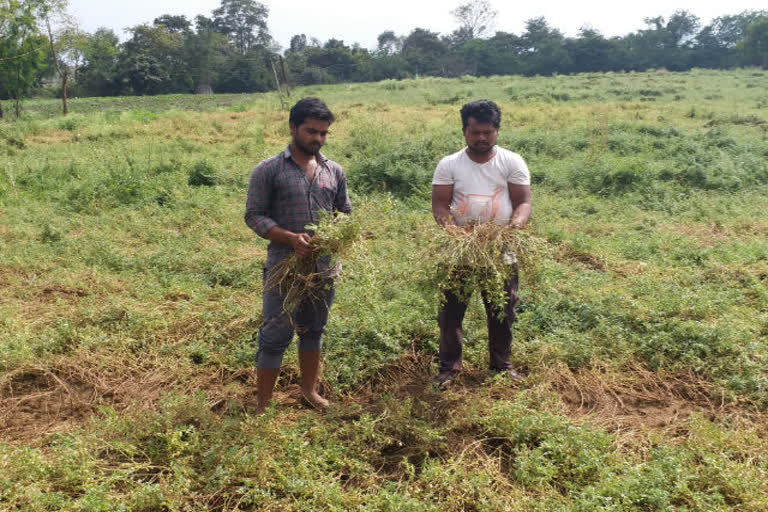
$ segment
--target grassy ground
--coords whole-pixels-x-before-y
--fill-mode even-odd
[[[72,100],[70,117],[56,117],[56,102],[29,102],[24,120],[0,124],[0,510],[609,510],[613,511],[720,510],[761,511],[768,507],[768,227],[768,72],[745,70],[730,72],[595,74],[546,78],[432,79],[315,87],[293,91],[293,97],[319,94],[339,115],[325,152],[345,167],[366,238],[346,261],[326,339],[324,390],[336,403],[326,415],[305,409],[298,402],[296,355],[289,351],[274,408],[264,417],[252,418],[255,346],[265,245],[241,222],[249,169],[287,143],[286,116],[274,95],[92,99]],[[440,394],[428,384],[435,367],[437,295],[425,282],[433,262],[419,258],[430,226],[429,183],[437,159],[460,148],[459,104],[483,96],[499,101],[504,113],[500,144],[521,153],[533,171],[534,229],[553,249],[537,275],[524,276],[513,360],[531,374],[522,386],[488,374],[483,310],[476,297],[467,316],[466,373],[453,389]]]

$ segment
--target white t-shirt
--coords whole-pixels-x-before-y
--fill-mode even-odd
[[[433,179],[433,185],[454,185],[451,206],[451,213],[457,225],[461,226],[471,223],[480,223],[492,220],[498,224],[507,224],[512,216],[513,208],[507,184],[530,185],[530,174],[526,164],[520,155],[500,147],[496,146],[496,154],[490,161],[480,164],[472,161],[464,149],[442,159],[436,168]]]

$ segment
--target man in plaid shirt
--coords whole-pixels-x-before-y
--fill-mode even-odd
[[[351,212],[345,176],[339,164],[328,159],[319,152],[325,141],[334,116],[323,102],[315,98],[306,98],[299,101],[290,111],[289,124],[292,141],[286,149],[276,156],[262,162],[252,171],[247,197],[245,223],[260,236],[270,240],[264,274],[265,278],[273,267],[295,252],[298,257],[307,257],[313,252],[311,235],[304,226],[317,222],[321,212]],[[328,401],[317,393],[317,385],[322,336],[334,296],[333,278],[337,275],[336,269],[330,269],[321,261],[317,270],[323,273],[328,281],[320,298],[306,301],[299,306],[291,319],[283,309],[285,296],[280,290],[266,289],[263,294],[263,323],[258,333],[257,372],[257,414],[263,413],[271,399],[284,354],[294,335],[294,325],[299,337],[299,359],[302,395],[311,405],[322,408],[328,406]]]

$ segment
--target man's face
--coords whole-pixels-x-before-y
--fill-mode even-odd
[[[475,118],[468,118],[467,126],[463,131],[466,142],[471,151],[481,154],[491,152],[496,143],[498,135],[498,130],[490,123],[478,122]]]
[[[327,136],[330,124],[327,122],[308,118],[299,126],[290,123],[290,130],[293,142],[300,150],[309,155],[316,155],[324,144]]]

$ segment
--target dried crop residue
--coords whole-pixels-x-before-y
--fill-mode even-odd
[[[369,412],[381,412],[381,397],[386,395],[400,402],[411,399],[414,409],[414,413],[429,422],[441,422],[483,383],[483,377],[479,373],[471,371],[463,371],[452,385],[450,393],[441,392],[432,382],[435,362],[433,358],[414,351],[405,355],[396,363],[385,367],[364,385],[356,390],[353,395],[353,400]]]
[[[612,268],[613,273],[618,276],[624,278],[645,274],[649,271],[649,265],[645,262],[628,262],[614,266]]]
[[[5,297],[0,298],[0,305],[11,308],[14,317],[29,327],[42,328],[54,325],[63,318],[71,319],[81,301],[87,300],[92,294],[84,280],[78,282],[87,286],[78,286],[30,278],[23,280],[17,278],[12,281],[0,278],[0,286],[7,286],[9,290]]]
[[[602,428],[629,436],[651,430],[660,431],[671,437],[677,437],[686,433],[681,430],[688,417],[696,412],[714,420],[718,414],[736,409],[734,405],[726,404],[722,398],[715,398],[711,385],[691,374],[661,375],[639,367],[620,372],[612,372],[590,369],[572,371],[566,368],[552,369],[546,377],[550,387],[557,392],[571,416],[596,424]]]
[[[608,266],[603,257],[572,247],[566,243],[561,243],[557,248],[555,255],[555,260],[561,263],[569,263],[574,262],[582,265],[592,270],[601,271],[607,270]]]
[[[73,135],[72,132],[65,130],[49,130],[27,136],[26,141],[32,144],[36,144],[47,145],[59,143],[71,143]]]
[[[75,297],[80,298],[88,296],[90,294],[86,291],[81,289],[71,288],[63,286],[54,285],[52,286],[44,287],[41,291],[43,296],[56,296],[60,297],[71,298]]]
[[[29,366],[4,375],[0,385],[0,440],[29,443],[56,432],[69,432],[85,424],[97,411],[100,406],[111,407],[122,413],[152,411],[168,393],[193,394],[202,390],[206,392],[208,406],[219,411],[231,400],[244,402],[254,388],[255,379],[252,370],[230,372],[220,369],[201,368],[200,372],[181,375],[153,360],[128,362],[117,358],[111,360],[104,356],[80,354],[77,358],[60,359],[39,367]]]
[[[668,225],[663,228],[669,231],[687,236],[695,239],[698,246],[702,248],[712,248],[723,242],[727,242],[731,237],[730,231],[726,228],[718,224],[713,224],[709,226]]]
[[[737,234],[742,235],[764,236],[768,235],[768,221],[757,219],[752,219],[748,220],[742,220],[734,225],[733,229]]]
[[[358,420],[363,413],[386,420],[384,430],[402,441],[382,449],[381,462],[394,472],[401,471],[398,461],[404,457],[417,466],[425,456],[441,456],[446,446],[451,446],[451,453],[482,453],[481,433],[474,424],[460,422],[446,432],[443,442],[427,442],[419,437],[408,439],[412,420],[441,429],[473,407],[477,402],[513,400],[523,389],[538,396],[559,397],[563,413],[578,422],[586,422],[614,433],[619,444],[633,447],[646,444],[648,432],[656,432],[671,440],[687,438],[689,416],[699,414],[715,422],[725,417],[747,419],[752,424],[768,432],[768,417],[720,398],[708,383],[691,374],[658,374],[638,366],[622,370],[554,368],[532,375],[527,383],[518,384],[494,379],[483,369],[466,368],[447,391],[441,391],[432,383],[435,361],[433,356],[413,349],[394,364],[386,366],[353,393],[336,398],[342,408],[332,413],[340,420]],[[33,444],[56,432],[68,432],[85,425],[103,405],[129,416],[148,414],[155,410],[170,393],[188,395],[204,392],[207,406],[220,415],[238,414],[255,408],[255,371],[251,368],[234,371],[221,367],[187,364],[179,365],[179,361],[148,356],[126,360],[125,355],[79,354],[50,360],[45,366],[28,366],[6,374],[0,381],[0,440]],[[275,404],[292,420],[309,411],[301,396],[299,371],[292,364],[283,369],[274,398]],[[321,382],[321,391],[326,397],[333,394],[328,382]]]

